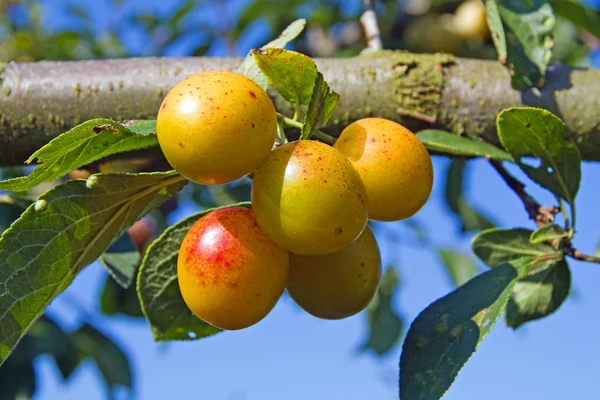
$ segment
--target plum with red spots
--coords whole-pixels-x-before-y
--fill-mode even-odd
[[[277,129],[276,111],[272,102],[267,93],[253,81],[242,75],[227,71],[207,71],[190,76],[173,87],[164,99],[157,115],[157,134],[160,146],[166,158],[175,170],[188,179],[201,184],[222,184],[236,180],[252,172],[266,159],[274,143]]]
[[[184,300],[192,312],[199,318],[208,323],[221,329],[230,330],[244,329],[262,320],[274,307],[286,286],[289,269],[288,252],[278,246],[261,231],[251,210],[243,207],[226,207],[210,212],[198,220],[187,233],[181,245],[177,264],[179,286]]]
[[[336,142],[334,147],[347,157],[352,163],[360,175],[366,187],[369,203],[369,218],[384,221],[391,221],[405,219],[415,214],[427,201],[431,192],[433,183],[433,169],[431,159],[427,150],[417,137],[409,130],[396,122],[380,118],[366,118],[357,121],[346,127]]]
[[[293,253],[308,255],[315,255],[331,253],[343,249],[356,239],[367,225],[367,197],[365,188],[359,175],[349,160],[334,148],[319,142],[308,140],[303,140],[286,144],[273,151],[262,166],[258,168],[253,178],[252,195],[252,206],[258,223],[262,230],[278,244]]]
[[[299,306],[309,313],[317,317],[325,319],[342,319],[353,315],[364,309],[372,300],[379,286],[382,270],[380,251],[375,236],[367,226],[360,237],[346,248],[332,254],[317,256],[303,256],[290,254],[290,273],[287,288],[289,294]]]

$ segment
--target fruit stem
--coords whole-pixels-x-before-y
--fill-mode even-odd
[[[295,110],[293,118],[294,121],[299,121],[300,113],[301,109],[300,108],[300,104],[301,103],[297,102],[295,104]]]
[[[337,139],[317,129],[313,129],[312,134],[318,139],[328,144],[333,145]],[[301,129],[303,128],[304,124],[291,118],[285,116],[282,114],[276,113],[281,117],[283,121],[287,126],[296,128]]]

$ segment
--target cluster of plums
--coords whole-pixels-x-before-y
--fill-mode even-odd
[[[215,209],[198,220],[183,239],[178,259],[178,281],[183,298],[190,309],[198,318],[219,328],[230,330],[246,328],[261,320],[271,311],[286,288],[297,304],[309,313],[320,318],[339,319],[356,314],[367,306],[377,291],[381,275],[381,257],[375,237],[367,225],[368,219],[391,221],[410,217],[426,203],[432,188],[433,170],[428,152],[412,132],[392,121],[376,118],[359,120],[347,126],[333,147],[313,140],[294,141],[273,149],[277,133],[277,114],[269,95],[253,81],[240,74],[224,71],[207,71],[190,76],[173,87],[162,102],[157,118],[157,134],[162,151],[173,168],[186,178],[197,183],[210,185],[227,183],[253,173],[252,209],[236,206]]]

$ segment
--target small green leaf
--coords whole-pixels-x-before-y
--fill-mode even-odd
[[[460,370],[494,325],[501,314],[519,277],[526,275],[531,258],[523,258],[510,263],[505,263],[474,278],[452,292],[429,305],[412,323],[403,345],[400,361],[400,400],[439,400],[452,384]]]
[[[531,257],[535,260],[550,264],[562,258],[562,253],[556,250],[546,243],[531,243],[529,239],[533,231],[521,228],[509,229],[503,229],[493,228],[481,232],[474,237],[472,241],[472,248],[475,254],[488,266],[493,268],[511,261],[525,257]]]
[[[101,374],[110,393],[118,387],[132,388],[132,374],[127,355],[124,352],[116,343],[94,327],[86,323],[76,331],[71,334],[71,338],[79,352],[81,358],[89,358],[95,362]]]
[[[439,130],[429,129],[418,132],[416,135],[428,150],[448,154],[467,156],[477,156],[500,160],[510,161],[514,161],[512,156],[504,150],[485,142],[464,137],[448,132]]]
[[[283,48],[300,34],[304,29],[306,22],[304,19],[298,19],[290,24],[281,34],[279,37],[261,47],[261,50],[265,50],[268,48]],[[249,54],[244,60],[238,69],[237,72],[246,76],[253,80],[265,90],[267,90],[268,84],[267,78],[266,78],[257,64],[252,54]]]
[[[530,178],[555,194],[557,198],[566,200],[573,208],[575,198],[579,188],[581,177],[581,159],[577,147],[565,135],[566,126],[560,119],[548,111],[535,108],[509,108],[499,114],[497,120],[498,135],[504,147],[517,159],[527,156],[535,156],[541,159],[541,165],[536,168],[519,162],[519,165]]]
[[[306,19],[298,19],[290,24],[277,38],[271,41],[260,49],[275,48],[283,48],[289,43],[302,33],[306,25]]]
[[[292,103],[307,104],[310,102],[318,72],[316,65],[310,57],[300,53],[279,48],[268,48],[264,51],[252,50],[251,53],[259,67],[271,85],[288,101]]]
[[[140,304],[135,285],[132,285],[125,289],[114,279],[109,276],[107,277],[99,300],[101,312],[107,315],[113,315],[120,314],[132,317],[144,317]]]
[[[563,259],[556,263],[551,267],[523,278],[516,283],[506,309],[506,325],[516,329],[525,323],[534,320],[544,318],[557,310],[568,296],[571,284],[571,274],[567,262]]]
[[[371,351],[380,356],[390,351],[400,339],[404,325],[402,319],[394,309],[394,298],[399,286],[399,279],[395,268],[389,267],[385,272],[382,278],[379,290],[367,309],[367,316],[369,332],[368,337],[364,344],[360,346],[360,351]]]
[[[30,206],[14,224],[0,237],[0,327],[0,365],[4,361],[31,325],[43,312],[53,299],[65,289],[82,269],[97,259],[124,230],[139,218],[171,197],[185,185],[186,180],[173,171],[162,173],[119,174],[99,174],[91,176],[87,181],[79,180],[70,181],[43,194],[35,204]]]
[[[123,288],[127,288],[133,280],[141,259],[140,251],[136,247],[128,233],[124,232],[99,258],[100,263],[106,268],[109,273]]]
[[[314,83],[313,91],[305,118],[300,140],[304,140],[309,139],[314,129],[318,129],[320,126],[325,125],[330,118],[337,107],[340,98],[339,94],[330,89],[328,84],[326,83],[322,74],[318,72],[317,77]]]
[[[492,221],[470,205],[464,195],[464,184],[466,169],[466,164],[464,160],[452,159],[447,171],[445,190],[445,199],[449,209],[460,218],[461,226],[461,232],[466,233],[466,232],[477,231],[494,227],[495,225]]]
[[[486,16],[492,39],[497,51],[500,62],[504,64],[506,63],[508,53],[505,32],[501,17],[497,0],[485,0],[484,2],[486,9]]]
[[[552,48],[553,44],[551,36],[552,30],[555,24],[555,20],[552,8],[545,0],[533,0],[526,2],[516,2],[509,0],[486,0],[487,17],[494,43],[498,52],[499,59],[503,64],[507,64],[511,72],[512,78],[512,86],[518,90],[525,90],[535,86],[540,86],[546,73],[547,68],[552,55]]]
[[[541,227],[537,230],[531,233],[530,238],[530,243],[541,243],[549,241],[556,239],[560,239],[565,237],[569,234],[563,228],[557,225],[553,224],[548,224]]]
[[[189,230],[201,217],[215,209],[211,209],[195,214],[165,230],[161,236],[149,246],[139,271],[137,285],[138,294],[143,312],[150,324],[153,336],[156,341],[183,340],[193,340],[203,338],[217,333],[221,330],[216,328],[194,316],[182,298],[177,279],[177,260],[181,243]],[[251,203],[240,203],[236,205],[249,207]]]
[[[459,287],[471,279],[476,275],[477,269],[476,264],[471,256],[446,249],[439,249],[438,254],[455,287]]]
[[[0,190],[23,191],[33,187],[41,183],[48,182],[61,177],[73,170],[113,154],[150,147],[158,144],[157,138],[155,134],[155,121],[132,121],[126,124],[121,124],[108,119],[95,119],[87,121],[60,135],[34,153],[26,162],[31,163],[37,160],[39,164],[29,176],[10,179],[0,182]]]
[[[600,38],[600,16],[596,10],[586,7],[577,1],[567,0],[551,0],[550,3],[556,14],[568,20],[592,34],[598,38]]]

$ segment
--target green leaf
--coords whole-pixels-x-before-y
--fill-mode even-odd
[[[493,222],[469,204],[464,194],[464,182],[466,170],[466,164],[464,160],[452,159],[447,171],[445,191],[445,196],[446,202],[449,208],[454,214],[460,218],[461,226],[461,230],[463,233],[491,228],[495,226]]]
[[[493,268],[511,261],[525,257],[532,257],[535,261],[550,264],[562,258],[562,253],[556,250],[546,243],[531,243],[529,239],[533,231],[521,228],[509,229],[503,229],[493,228],[481,232],[474,237],[472,241],[472,248],[475,254],[488,266]]]
[[[283,48],[300,34],[304,29],[306,22],[304,19],[298,19],[290,24],[281,34],[279,37],[273,40],[262,47],[261,50],[265,50],[269,48]],[[265,90],[268,88],[268,81],[256,63],[253,55],[249,54],[244,60],[238,69],[237,72],[246,76],[253,80]]]
[[[126,124],[121,124],[108,119],[95,119],[83,123],[64,133],[54,139],[34,153],[25,163],[31,163],[37,160],[39,164],[29,176],[11,179],[0,182],[0,190],[23,191],[33,187],[41,183],[48,182],[61,177],[73,170],[113,154],[150,147],[158,144],[157,138],[155,134],[155,121],[131,121]]]
[[[565,0],[551,0],[550,3],[556,14],[568,20],[592,34],[598,38],[600,38],[600,16],[596,10],[584,6],[577,1]]]
[[[169,22],[169,25],[174,29],[176,29],[178,24],[188,15],[192,12],[197,5],[196,1],[190,0],[185,0],[177,10]]]
[[[0,234],[4,231],[21,215],[24,210],[24,208],[18,205],[11,201],[9,196],[5,195],[0,195],[0,206]],[[8,201],[1,201],[5,199]]]
[[[523,278],[516,283],[506,309],[506,325],[516,329],[525,323],[534,320],[544,318],[557,310],[568,296],[571,284],[571,274],[567,262],[563,259],[556,263],[551,267]]]
[[[549,241],[556,239],[560,239],[565,237],[569,234],[563,228],[557,225],[553,224],[548,224],[541,227],[537,230],[531,233],[530,238],[530,243],[541,243]]]
[[[438,254],[455,287],[459,287],[471,279],[476,275],[477,269],[476,264],[471,256],[446,249],[438,249]]]
[[[79,180],[70,181],[43,194],[36,203],[28,208],[23,214],[0,238],[0,336],[0,364],[3,362],[34,321],[39,317],[52,300],[66,288],[83,268],[98,258],[123,231],[140,217],[159,205],[185,186],[186,180],[173,171],[162,173],[119,174],[99,174],[91,176],[87,181]]]
[[[314,129],[317,129],[321,126],[326,124],[333,114],[339,102],[340,97],[339,94],[330,89],[328,84],[326,83],[322,74],[319,71],[313,87],[313,92],[309,103],[302,130],[300,140],[309,139]]]
[[[252,50],[251,53],[259,67],[271,85],[288,101],[292,103],[307,104],[310,102],[318,72],[316,65],[311,58],[303,54],[297,52],[276,48],[268,48],[264,51],[256,50]]]
[[[503,264],[474,278],[452,292],[429,305],[412,323],[404,342],[400,360],[400,400],[439,400],[451,385],[460,370],[492,328],[502,312],[519,277],[526,275],[530,257],[511,262]]]
[[[499,59],[503,64],[507,64],[511,72],[512,78],[512,86],[518,90],[526,90],[533,86],[541,86],[552,54],[553,43],[551,35],[555,22],[554,14],[550,5],[544,0],[533,0],[526,2],[516,2],[509,0],[486,0],[487,16],[494,43],[498,52]]]
[[[271,41],[261,48],[263,50],[269,48],[282,48],[284,47],[302,33],[306,25],[306,19],[298,19],[290,24],[277,38]]]
[[[193,215],[165,230],[161,236],[149,246],[139,271],[137,283],[137,290],[143,312],[150,324],[153,336],[156,341],[183,340],[193,340],[203,338],[220,332],[220,330],[194,316],[185,303],[181,295],[177,278],[177,260],[181,243],[189,230],[201,217],[215,209],[211,209]],[[236,205],[249,207],[251,203],[240,203]]]
[[[535,108],[509,108],[499,114],[497,120],[498,135],[504,147],[517,159],[527,156],[535,156],[541,158],[541,164],[537,169],[519,162],[520,167],[533,180],[555,194],[557,198],[566,200],[573,208],[575,198],[579,188],[581,177],[581,159],[577,147],[565,135],[566,126],[560,119],[548,111]]]
[[[144,317],[140,304],[135,285],[132,285],[127,288],[123,288],[117,281],[108,276],[105,282],[100,298],[100,310],[107,315],[113,315],[120,314],[132,317]]]
[[[485,142],[464,137],[444,131],[431,129],[419,131],[416,135],[428,150],[448,154],[467,156],[477,156],[500,160],[510,161],[514,161],[512,156],[504,150]]]
[[[49,354],[53,357],[64,380],[69,378],[79,364],[77,356],[76,348],[69,335],[62,330],[56,322],[44,314],[43,316],[34,323],[24,339],[11,357],[15,357],[16,353],[20,350],[25,347],[30,354],[32,359],[38,355],[45,354]]]
[[[140,253],[133,242],[128,232],[124,232],[99,258],[100,263],[104,266],[112,277],[124,288],[129,287],[133,280],[141,259]]]
[[[382,278],[379,290],[367,309],[367,316],[369,332],[367,339],[364,344],[360,346],[360,351],[372,351],[380,356],[390,351],[400,339],[403,329],[403,321],[393,307],[395,294],[399,287],[399,279],[395,268],[389,267],[385,272]]]
[[[132,388],[132,374],[127,355],[124,352],[114,341],[92,326],[86,323],[76,331],[71,334],[71,337],[80,354],[80,358],[89,358],[94,361],[105,382],[107,387],[110,392],[119,387]]]
[[[507,47],[505,31],[502,21],[497,0],[485,0],[484,2],[486,9],[486,15],[493,42],[498,54],[498,58],[501,63],[505,64],[507,59]]]

